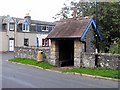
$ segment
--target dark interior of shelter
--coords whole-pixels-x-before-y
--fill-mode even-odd
[[[66,40],[59,40],[59,57],[60,65],[61,67],[66,66],[73,66],[74,64],[74,40],[68,40],[64,39]]]

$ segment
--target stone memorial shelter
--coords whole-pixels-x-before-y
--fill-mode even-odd
[[[96,52],[97,48],[96,47],[96,38],[99,38],[99,32],[96,28],[96,24],[94,19],[93,16],[85,16],[87,17],[71,18],[57,22],[55,29],[46,37],[49,39],[51,39],[50,58],[51,57],[49,61],[52,64],[56,66],[80,66],[81,60],[80,60],[82,51],[83,52]]]

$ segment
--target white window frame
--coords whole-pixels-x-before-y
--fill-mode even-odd
[[[25,32],[29,32],[29,28],[28,30],[29,26],[28,24],[23,24],[23,31]]]
[[[15,23],[10,22],[9,25],[9,29],[10,31],[14,31],[15,29]]]
[[[44,39],[43,37],[42,42],[42,47],[49,47],[49,40],[48,39]]]

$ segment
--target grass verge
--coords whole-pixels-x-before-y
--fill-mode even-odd
[[[71,69],[66,69],[61,72],[74,72],[82,74],[87,74],[97,76],[107,77],[111,78],[120,79],[120,71],[119,70],[115,70],[103,68],[75,68]]]
[[[49,64],[46,62],[42,62],[38,63],[37,60],[25,58],[12,58],[14,59],[10,59],[7,61],[14,62],[15,62],[23,64],[32,65],[40,67],[46,69],[50,69],[54,67],[54,66]]]

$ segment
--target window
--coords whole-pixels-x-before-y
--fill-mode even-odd
[[[14,23],[10,23],[9,26],[10,31],[14,31],[15,27],[15,24]]]
[[[23,24],[23,30],[25,30],[25,24]]]
[[[22,24],[18,24],[17,27],[17,31],[20,32],[22,31]]]
[[[24,46],[29,46],[29,39],[25,38],[24,41]]]
[[[49,29],[50,31],[54,29],[54,26],[49,26]]]
[[[2,28],[3,30],[7,30],[7,24],[5,22],[3,25],[2,23]]]
[[[28,31],[28,25],[26,23],[26,31]]]
[[[28,32],[29,32],[29,25],[25,24],[23,24],[23,31]]]
[[[41,30],[44,31],[48,31],[49,29],[49,27],[47,26],[41,26]]]
[[[49,40],[47,39],[42,39],[42,46],[44,47],[48,47],[49,45]]]
[[[41,26],[39,25],[37,25],[37,32],[40,32],[41,30]]]
[[[31,24],[31,30],[32,32],[36,32],[37,30],[36,26],[37,28],[36,24]]]

